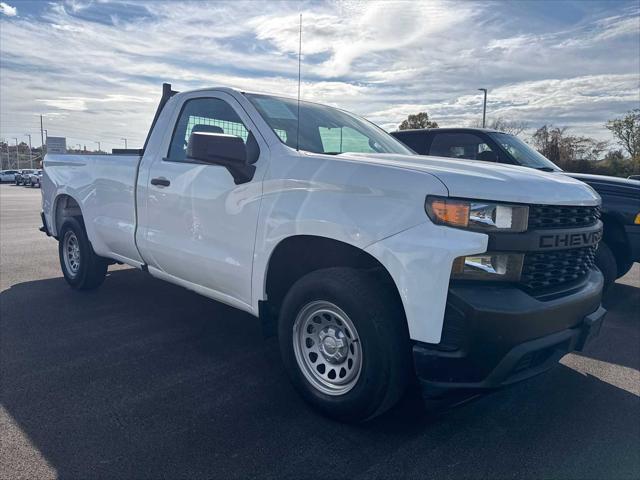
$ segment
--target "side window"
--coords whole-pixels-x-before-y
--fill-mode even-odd
[[[349,127],[334,128],[324,127],[319,127],[319,133],[324,153],[331,153],[354,152],[367,153],[376,151],[369,143],[369,138],[361,133]]]
[[[429,155],[454,158],[490,161],[497,161],[496,155],[482,138],[474,134],[468,133],[445,133],[436,133],[429,151]]]
[[[246,143],[249,132],[237,114],[229,104],[223,100],[215,98],[199,98],[186,101],[175,127],[169,150],[168,159],[174,161],[184,161],[186,157],[187,146],[190,135],[194,132],[201,132],[222,133],[241,137]]]
[[[426,131],[410,132],[394,132],[393,136],[409,147],[417,153],[421,155],[427,154],[426,147],[427,139],[427,135],[428,135]]]

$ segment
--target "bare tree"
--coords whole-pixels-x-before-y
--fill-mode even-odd
[[[528,123],[523,121],[511,120],[507,119],[503,117],[497,117],[490,120],[486,126],[486,128],[495,130],[514,135],[518,135],[525,131],[528,127]],[[479,119],[473,123],[473,126],[478,128],[482,127],[482,123]]]
[[[608,146],[608,142],[604,141],[598,141],[590,137],[567,135],[567,127],[556,127],[544,125],[538,129],[533,135],[532,140],[536,149],[547,158],[561,167],[566,166],[571,162],[583,160],[586,161],[595,161],[600,160]]]
[[[607,129],[611,131],[614,136],[632,158],[636,158],[640,156],[640,109],[636,109],[631,111],[630,111],[622,118],[615,119],[611,120],[605,125]]]
[[[438,124],[434,121],[429,120],[428,112],[421,112],[414,115],[409,115],[407,119],[402,122],[399,126],[399,130],[415,129],[434,128],[438,128]]]

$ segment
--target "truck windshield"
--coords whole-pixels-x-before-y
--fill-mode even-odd
[[[516,136],[509,134],[497,132],[490,133],[491,138],[502,146],[512,158],[517,165],[519,165],[546,171],[562,171],[559,167]]]
[[[416,154],[371,122],[335,108],[308,102],[300,102],[299,111],[297,100],[257,94],[245,94],[271,128],[287,146],[310,152],[336,155],[347,152],[362,153],[387,153],[411,155]],[[300,117],[299,133],[297,130],[298,121],[298,110]]]

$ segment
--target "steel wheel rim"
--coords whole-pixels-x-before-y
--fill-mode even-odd
[[[354,324],[346,313],[333,303],[325,301],[314,301],[304,306],[298,314],[293,326],[293,344],[296,361],[300,370],[308,381],[318,390],[328,395],[343,395],[351,391],[357,382],[361,373],[363,356],[361,342]]]
[[[67,271],[74,277],[77,275],[80,268],[80,262],[81,260],[79,242],[76,234],[72,231],[67,231],[63,240],[63,257]]]

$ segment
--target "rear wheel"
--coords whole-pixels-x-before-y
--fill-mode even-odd
[[[76,218],[69,218],[63,224],[59,233],[59,256],[64,277],[68,284],[75,289],[84,290],[96,288],[102,284],[105,278],[108,266],[108,260],[95,254],[86,234],[84,227]]]
[[[372,274],[349,268],[331,268],[312,272],[296,282],[285,297],[279,320],[279,341],[284,365],[295,387],[307,401],[327,415],[345,421],[363,421],[380,414],[395,404],[405,391],[412,369],[409,340],[405,320],[399,300],[392,286],[385,286]]]

